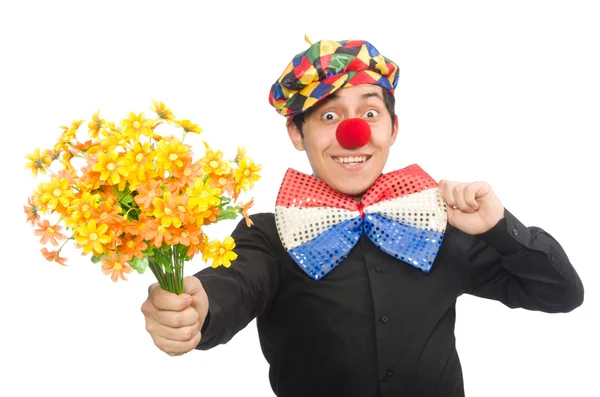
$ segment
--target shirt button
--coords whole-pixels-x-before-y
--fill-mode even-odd
[[[386,374],[388,376],[392,376],[393,374],[393,370],[390,366],[388,369],[387,367]]]
[[[384,316],[381,317],[381,321],[384,323],[387,323],[388,319],[388,317],[384,315]]]
[[[374,269],[376,272],[380,272],[381,270],[380,266],[376,265],[374,268]]]
[[[517,236],[518,235],[518,231],[516,228],[512,230],[513,235]]]

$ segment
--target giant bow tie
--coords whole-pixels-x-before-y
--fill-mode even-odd
[[[384,252],[425,272],[429,272],[442,242],[444,232],[447,225],[447,212],[445,203],[439,194],[438,184],[417,165],[413,164],[405,168],[380,176],[362,197],[359,204],[350,197],[335,191],[328,185],[315,177],[288,168],[276,200],[275,219],[281,242],[296,263],[312,278],[319,280],[342,262],[359,240],[363,231]]]

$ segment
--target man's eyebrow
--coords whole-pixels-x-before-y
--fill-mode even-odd
[[[362,95],[363,100],[364,99],[367,99],[371,97],[376,97],[382,100],[383,102],[383,97],[377,92],[370,92]]]
[[[383,101],[384,101],[383,97],[377,92],[367,92],[369,93],[362,94],[361,97],[363,99],[367,99],[373,97],[379,98]],[[330,101],[336,101],[340,100],[340,98],[337,94],[337,92],[330,95],[324,100],[323,101],[323,105]]]

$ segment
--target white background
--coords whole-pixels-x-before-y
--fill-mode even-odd
[[[25,218],[21,205],[42,178],[34,179],[23,168],[24,156],[36,147],[50,148],[60,133],[59,126],[81,118],[88,120],[96,110],[115,122],[129,111],[148,112],[152,99],[163,100],[179,118],[188,118],[204,127],[204,135],[186,139],[200,151],[202,138],[233,156],[236,144],[243,144],[264,170],[255,191],[255,212],[272,210],[279,183],[287,166],[311,172],[303,153],[293,150],[284,129],[284,120],[267,103],[268,90],[295,54],[306,49],[305,32],[312,39],[365,39],[401,66],[397,95],[400,132],[386,171],[418,162],[432,177],[464,181],[487,180],[509,210],[528,226],[541,226],[560,241],[587,288],[584,305],[571,313],[554,315],[509,309],[498,303],[464,295],[458,300],[457,340],[468,396],[598,396],[599,353],[598,230],[598,146],[600,98],[600,15],[594,1],[519,1],[394,2],[394,8],[381,2],[320,1],[224,2],[7,1],[0,12],[0,97],[3,183],[2,200],[2,263],[0,350],[2,395],[121,396],[198,395],[269,396],[268,368],[260,350],[254,321],[225,346],[172,359],[157,349],[146,332],[140,308],[153,275],[131,275],[129,282],[114,284],[86,259],[71,251],[68,268],[44,261],[39,251],[40,246]],[[235,225],[231,221],[213,229],[212,236],[225,236]],[[190,275],[207,265],[197,260],[186,267]]]

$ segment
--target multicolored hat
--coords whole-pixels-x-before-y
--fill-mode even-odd
[[[396,87],[399,75],[399,68],[394,62],[381,55],[375,47],[367,41],[357,40],[334,41],[328,40],[322,40],[313,44],[305,51],[296,55],[271,89],[269,96],[269,102],[281,114],[285,116],[292,116],[305,111],[342,87],[347,87],[365,84],[375,84],[387,89],[392,93]]]

